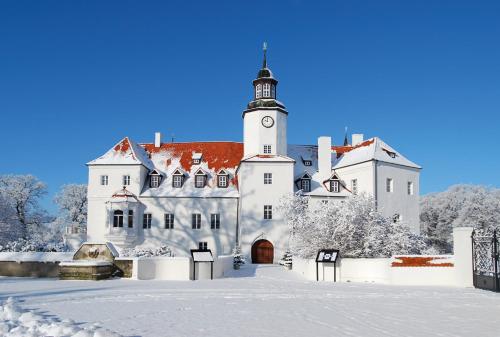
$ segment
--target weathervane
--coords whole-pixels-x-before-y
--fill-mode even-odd
[[[263,45],[264,60],[263,61],[263,68],[267,68],[266,51],[267,53],[267,42],[264,42]]]

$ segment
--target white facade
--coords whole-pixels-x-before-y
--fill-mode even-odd
[[[254,97],[243,113],[243,143],[233,142],[162,143],[160,134],[155,134],[154,142],[138,144],[126,137],[102,156],[88,163],[89,170],[87,234],[90,241],[110,241],[121,247],[168,245],[177,256],[188,256],[190,249],[209,248],[216,255],[229,255],[238,242],[244,253],[255,262],[276,262],[288,247],[288,229],[277,208],[280,199],[283,195],[300,191],[317,202],[334,199],[341,200],[355,193],[366,193],[373,196],[384,215],[406,221],[418,232],[419,166],[410,161],[377,137],[365,140],[361,134],[353,135],[353,145],[334,146],[330,137],[319,137],[317,145],[288,145],[287,140],[287,125],[288,113],[284,105],[276,99],[277,82],[265,61],[254,82]]]

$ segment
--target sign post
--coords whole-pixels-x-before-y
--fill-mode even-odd
[[[192,257],[193,261],[193,280],[196,280],[196,263],[205,262],[210,262],[211,266],[211,278],[213,281],[213,264],[214,260],[210,249],[203,250],[197,249],[192,249],[191,252]]]
[[[334,265],[334,282],[336,282],[336,263],[337,259],[339,256],[339,250],[333,249],[321,249],[320,251],[319,249],[316,259],[316,277],[318,282],[319,280],[319,263],[333,263]],[[324,278],[324,268],[323,270],[323,280]]]

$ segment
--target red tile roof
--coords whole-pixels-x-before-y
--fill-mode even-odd
[[[170,152],[173,157],[179,157],[182,169],[188,172],[191,170],[193,153],[202,153],[202,162],[206,162],[210,170],[218,171],[223,168],[233,168],[238,166],[243,156],[243,144],[238,142],[189,142],[187,143],[164,143],[159,147],[155,147],[153,143],[140,144],[151,156],[162,151]]]
[[[350,145],[344,146],[332,146],[332,150],[336,151],[337,155],[337,159],[341,155],[345,153],[349,152],[354,149],[361,147],[369,146],[369,145],[373,144],[373,143],[375,139],[373,138],[372,138],[354,146]]]

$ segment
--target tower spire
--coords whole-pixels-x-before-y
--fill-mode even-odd
[[[347,134],[348,127],[346,125],[345,130],[344,144],[343,145],[345,146],[349,145]]]
[[[267,51],[267,42],[264,42],[263,45],[263,68],[267,68],[267,61],[266,57]]]

